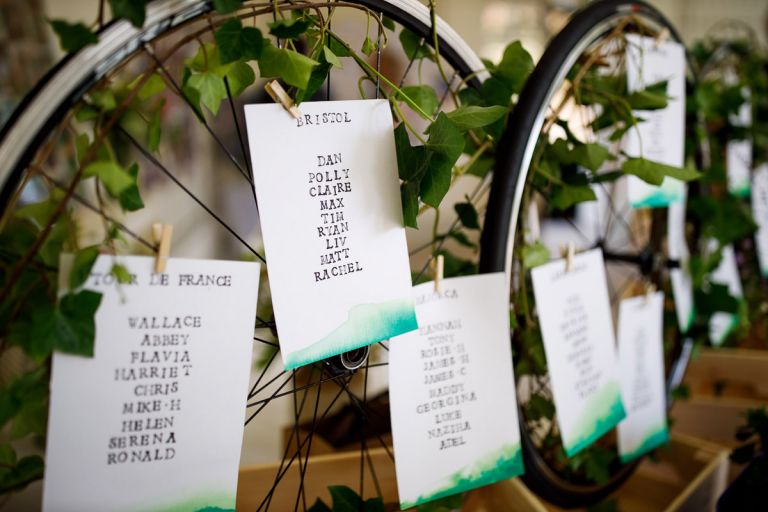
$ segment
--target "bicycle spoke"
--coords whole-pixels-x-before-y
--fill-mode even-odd
[[[232,235],[247,249],[264,263],[266,263],[265,258],[252,247],[231,227],[190,190],[172,173],[147,149],[122,127],[118,125],[117,130],[127,138],[132,145],[142,153],[142,155],[154,165],[164,174],[169,178],[191,198],[195,202]]]

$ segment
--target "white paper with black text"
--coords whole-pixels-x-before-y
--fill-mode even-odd
[[[93,358],[55,353],[53,359],[43,504],[46,511],[109,511],[235,509],[236,488],[250,372],[260,265],[248,262],[169,259],[166,273],[155,274],[153,257],[133,256],[119,257],[134,279],[131,284],[117,285],[109,273],[115,257],[103,255],[98,258],[83,288],[103,294],[95,319],[96,334]],[[67,272],[61,272],[60,293],[66,289]],[[62,268],[68,267],[69,256],[62,257]]]
[[[615,426],[626,415],[621,399],[617,368],[616,350],[603,256],[601,249],[594,249],[574,256],[571,269],[566,272],[566,261],[558,260],[536,267],[531,271],[535,298],[556,410],[566,454],[572,456],[585,448]]]
[[[710,276],[711,282],[727,286],[729,295],[740,300],[743,296],[743,290],[736,260],[734,249],[732,245],[722,247],[720,263]],[[719,311],[712,314],[709,325],[709,334],[710,340],[713,345],[718,346],[722,344],[730,333],[738,326],[740,319],[739,314]],[[713,249],[717,247],[717,242],[712,240],[709,247]]]
[[[403,509],[518,475],[523,472],[510,339],[508,289],[505,273],[494,273],[443,279],[438,293],[431,281],[413,288],[420,331],[403,335],[391,340],[389,347],[389,394],[399,498]]]
[[[726,168],[728,189],[732,194],[744,197],[750,195],[753,144],[751,138],[728,141],[726,147]],[[748,88],[743,88],[742,93],[745,99],[736,115],[731,115],[730,121],[734,126],[749,127],[752,123],[752,108],[750,99],[751,95]]]
[[[638,157],[672,166],[682,167],[684,162],[685,102],[685,48],[675,41],[658,42],[653,38],[629,33],[626,37],[627,44],[626,55],[627,85],[630,92],[641,90],[658,82],[667,81],[667,105],[664,109],[635,111],[635,116],[643,120],[628,131],[624,141],[624,150],[629,156]],[[684,182],[667,177],[660,186],[653,186],[634,176],[628,176],[629,202],[634,208],[653,207],[663,207],[682,199]]]
[[[756,169],[753,174],[752,185],[752,212],[753,218],[758,227],[755,237],[756,249],[761,273],[764,277],[768,277],[768,163],[764,163]]]
[[[302,102],[300,119],[295,119],[278,104],[246,105],[245,111],[253,173],[268,267],[268,273],[283,363],[290,369],[380,341],[417,328],[411,290],[411,277],[402,215],[392,118],[387,100]]]
[[[628,416],[618,424],[618,447],[621,460],[625,463],[635,459],[667,441],[669,437],[666,416],[666,396],[664,372],[663,341],[663,320],[664,298],[663,292],[620,300],[617,338],[622,397]]]
[[[678,325],[681,332],[686,333],[693,323],[695,316],[693,293],[693,283],[689,268],[690,254],[685,235],[685,219],[687,192],[687,187],[684,187],[683,200],[669,205],[667,213],[667,232],[668,258],[678,265],[670,269],[670,278]]]

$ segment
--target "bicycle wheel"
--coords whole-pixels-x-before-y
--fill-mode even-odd
[[[536,173],[530,170],[542,160],[542,148],[555,139],[554,130],[560,130],[560,137],[582,137],[580,142],[591,142],[584,135],[596,137],[589,124],[598,117],[592,106],[568,102],[572,82],[601,67],[605,74],[618,73],[613,60],[625,48],[618,43],[626,32],[655,35],[666,28],[677,42],[681,41],[674,28],[656,9],[642,2],[608,0],[592,3],[574,15],[566,27],[552,40],[528,81],[508,122],[500,146],[506,149],[497,159],[481,245],[480,271],[485,272],[505,270],[510,277],[512,302],[518,307],[520,297],[526,296],[526,271],[520,249],[540,231],[539,212],[560,212],[545,220],[584,249],[601,247],[605,257],[612,305],[640,279],[659,281],[660,274],[669,263],[661,253],[666,221],[658,210],[630,221],[627,217],[629,209],[612,187],[605,187],[597,194],[603,215],[594,231],[592,221],[586,230],[574,216],[574,207],[568,204],[561,208],[552,207],[553,197],[543,192],[534,194]],[[618,464],[615,455],[604,459],[597,465],[610,472],[597,480],[578,472],[554,454],[552,433],[556,419],[550,416],[546,429],[529,409],[531,394],[524,396],[518,396],[521,411],[523,448],[526,471],[522,478],[531,490],[557,506],[572,507],[595,503],[616,489],[629,477],[638,463]],[[519,390],[531,387],[520,381],[521,357],[532,350],[530,340],[524,344],[522,335],[539,330],[522,319],[513,334]],[[679,382],[690,348],[690,343],[668,360],[671,388]],[[545,364],[541,362],[540,374],[535,382],[543,386],[542,396],[548,404],[551,399]],[[559,116],[569,111],[572,122]],[[612,443],[604,437],[596,445]],[[540,338],[533,350],[541,350]],[[601,113],[611,112],[607,106]]]
[[[145,222],[107,206],[98,192],[83,190],[71,169],[79,166],[72,146],[83,123],[100,123],[91,145],[94,152],[111,143],[118,158],[135,159],[148,169],[148,180],[168,184],[161,194],[146,198],[158,203],[185,201],[200,213],[189,222],[200,240],[208,232],[212,241],[204,250],[206,256],[235,258],[243,253],[264,260],[248,233],[258,226],[236,224],[213,192],[230,184],[230,189],[252,189],[252,178],[231,83],[217,115],[204,112],[184,94],[184,78],[178,69],[212,38],[214,32],[227,18],[213,14],[213,2],[198,0],[161,0],[150,4],[144,26],[138,30],[125,21],[113,21],[101,30],[99,43],[69,56],[53,69],[27,97],[0,134],[0,202],[6,227],[19,206],[63,192],[67,205],[43,221],[33,243],[2,255],[11,270],[27,262],[38,263],[39,249],[47,244],[58,218],[72,207],[80,218],[88,214],[99,224],[131,240],[131,247],[155,248],[139,234]],[[318,452],[342,447],[357,454],[354,476],[343,475],[344,484],[352,480],[360,496],[367,497],[393,490],[380,482],[376,472],[392,471],[386,396],[386,342],[374,347],[376,360],[368,360],[366,349],[290,372],[277,368],[277,339],[268,298],[261,297],[254,340],[260,350],[260,365],[248,397],[247,430],[257,430],[265,455],[250,462],[270,463],[269,475],[246,483],[253,488],[242,507],[265,510],[269,507],[303,509],[329,485],[340,483],[341,475],[320,469],[313,472],[311,463]],[[414,80],[415,68],[436,79],[443,96],[436,108],[453,109],[460,90],[479,87],[487,73],[482,63],[454,31],[438,18],[434,23],[440,53],[432,61],[433,19],[428,9],[414,1],[363,0],[355,2],[247,2],[234,14],[244,21],[272,21],[275,8],[288,12],[309,9],[318,17],[333,14],[334,27],[346,14],[370,21],[375,31],[374,65],[361,65],[362,85],[370,81],[382,95],[388,88],[378,83],[380,63],[389,57],[383,43],[382,17],[388,18],[415,35],[415,50],[392,81],[401,85]],[[121,116],[122,100],[106,108],[98,100],[106,84],[127,84],[127,98],[153,77],[159,77],[165,89],[161,94],[165,109],[163,131],[180,137],[156,148],[141,139],[145,134]],[[223,162],[233,168],[200,180],[192,169],[184,148],[197,145],[217,150]],[[336,70],[324,89],[330,97],[357,94],[341,90],[344,81]],[[480,181],[472,197],[481,197],[489,178]],[[228,144],[219,133],[228,128],[233,142]],[[101,109],[104,119],[89,117],[93,110]],[[44,271],[55,274],[55,263],[47,262]],[[246,210],[255,218],[255,197]],[[189,255],[177,246],[176,255]]]

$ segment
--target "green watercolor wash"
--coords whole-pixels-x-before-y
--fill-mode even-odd
[[[666,207],[670,204],[682,200],[682,194],[674,190],[665,190],[660,187],[650,193],[641,200],[632,202],[631,205],[634,208],[655,208]]]
[[[149,512],[235,512],[236,497],[230,493],[211,493],[207,495],[203,495],[185,499],[172,505],[156,506],[144,509]]]
[[[353,306],[349,311],[347,320],[322,339],[304,348],[285,355],[285,369],[290,370],[320,360],[381,341],[418,329],[413,299],[397,299],[378,304],[365,304]]]
[[[484,456],[467,466],[446,477],[440,487],[426,495],[422,495],[413,500],[401,500],[401,509],[405,510],[431,501],[491,484],[520,475],[524,472],[522,454],[520,444],[506,444],[500,449]]]
[[[620,454],[620,459],[622,463],[628,463],[657,447],[668,442],[669,438],[669,434],[666,422],[651,429],[637,445],[637,446],[626,453]]]
[[[739,185],[735,185],[731,187],[729,187],[729,191],[732,195],[743,198],[749,197],[751,194],[751,185],[748,181],[744,183]]]
[[[740,322],[740,316],[736,314],[730,314],[731,320],[728,325],[724,330],[722,334],[719,338],[712,340],[713,346],[720,347],[727,338],[738,326]]]
[[[573,433],[568,439],[564,439],[564,448],[567,455],[571,457],[584,449],[617,425],[627,415],[621,400],[619,385],[616,381],[610,381],[588,399],[582,407],[582,412],[573,427]]]

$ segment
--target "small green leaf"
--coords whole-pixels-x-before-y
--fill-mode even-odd
[[[419,185],[417,182],[403,182],[400,188],[404,222],[405,226],[417,229],[419,225],[417,225]]]
[[[416,60],[424,58],[431,57],[431,50],[419,36],[404,27],[399,34],[399,39],[406,57],[409,60]]]
[[[332,510],[335,512],[360,512],[362,505],[362,500],[352,489],[346,486],[329,486],[328,489],[332,498]]]
[[[123,264],[116,263],[111,266],[110,274],[114,276],[120,284],[128,284],[132,283],[133,279],[130,273],[127,268]]]
[[[382,23],[385,28],[391,31],[395,31],[395,22],[391,19],[383,15],[382,19]]]
[[[161,109],[159,109],[151,115],[147,129],[147,146],[150,152],[158,152],[161,137]]]
[[[136,211],[143,208],[144,204],[138,188],[138,175],[139,169],[138,164],[134,163],[129,167],[128,172],[133,182],[131,186],[127,187],[119,196],[119,202],[124,211]]]
[[[7,494],[14,491],[19,491],[23,489],[30,483],[43,477],[44,469],[44,463],[42,457],[35,455],[23,457],[9,472],[4,472],[0,478],[0,494]]]
[[[14,466],[17,460],[16,453],[12,446],[6,443],[2,443],[4,444],[0,444],[0,467]]]
[[[458,203],[453,206],[463,226],[469,229],[480,229],[477,212],[473,204],[472,204],[467,197],[467,202],[463,203]]]
[[[477,244],[473,243],[463,232],[459,231],[452,231],[447,237],[454,239],[458,243],[463,246],[470,248],[476,248]]]
[[[502,80],[511,89],[512,93],[519,93],[533,69],[533,60],[529,53],[524,49],[520,41],[515,41],[508,45],[505,50],[501,62],[492,71],[492,75]]]
[[[226,70],[224,74],[229,84],[230,92],[233,97],[239,97],[248,87],[254,83],[255,79],[255,73],[248,63],[241,61],[237,61],[225,66]]]
[[[425,146],[411,146],[409,137],[404,123],[400,123],[394,131],[399,178],[408,181],[419,181],[426,170],[427,162],[427,152]]]
[[[460,107],[453,111],[448,113],[447,116],[460,130],[465,131],[484,127],[502,118],[507,113],[507,108],[500,106],[483,107],[470,105]]]
[[[94,104],[102,110],[107,112],[115,109],[117,105],[116,99],[112,90],[108,89],[104,89],[100,90],[95,90],[90,93],[91,98]]]
[[[69,285],[71,290],[75,290],[84,284],[90,275],[91,270],[95,262],[99,255],[99,245],[94,245],[82,249],[75,254],[69,278]]]
[[[342,62],[339,59],[328,46],[323,46],[323,54],[326,62],[337,68],[343,68]]]
[[[420,193],[423,202],[437,208],[450,187],[453,167],[464,148],[465,140],[462,134],[454,124],[441,112],[429,128],[429,137],[427,141],[428,156],[426,172],[421,182]]]
[[[362,508],[363,512],[385,512],[384,503],[381,497],[374,497],[366,500],[363,504]]]
[[[402,94],[398,94],[398,99],[405,101],[403,95],[407,96],[414,103],[426,113],[432,116],[438,107],[439,101],[436,93],[432,87],[427,85],[420,85],[418,86],[409,86],[402,88]]]
[[[207,71],[202,73],[193,75],[188,79],[188,86],[198,92],[200,100],[208,109],[212,114],[217,115],[221,102],[227,97],[226,88],[222,77],[210,71]]]
[[[527,270],[549,262],[550,258],[550,253],[546,246],[539,241],[534,242],[534,243],[523,246],[522,251],[522,261],[523,265]]]
[[[264,40],[261,32],[258,28],[252,27],[244,27],[239,19],[234,18],[225,22],[214,34],[219,49],[221,65],[236,61],[242,58],[246,60],[256,60],[260,57],[264,44]]]
[[[573,162],[594,172],[598,171],[605,161],[611,157],[611,153],[607,148],[600,144],[596,143],[588,143],[584,144],[579,144],[575,146],[571,153],[571,158]]]
[[[495,162],[495,159],[492,157],[486,156],[482,156],[476,160],[472,164],[465,173],[482,178],[486,176],[488,172],[492,169]]]
[[[269,33],[274,36],[280,39],[296,39],[306,32],[309,27],[312,23],[311,20],[299,18],[287,18],[283,19],[279,19],[273,22],[267,23],[270,28]]]
[[[665,176],[667,176],[684,181],[689,181],[700,178],[701,174],[693,168],[683,168],[671,166],[652,161],[642,158],[631,158],[626,160],[622,166],[622,173],[634,175],[652,185],[661,185]]]
[[[240,8],[242,4],[242,0],[213,0],[213,6],[217,13],[222,14],[228,14],[235,11]]]
[[[86,178],[96,176],[105,187],[112,197],[119,197],[123,192],[135,182],[130,175],[116,162],[112,161],[102,161],[91,162],[83,171],[83,177]]]
[[[663,81],[648,86],[644,89],[632,92],[627,98],[628,103],[633,110],[656,110],[665,108],[668,102],[667,89],[667,81]]]
[[[361,48],[361,50],[366,56],[370,56],[376,49],[376,44],[369,38],[371,37],[366,36],[366,37]]]
[[[56,312],[55,339],[55,348],[67,353],[92,357],[95,334],[95,323],[94,316],[101,302],[102,294],[88,290],[83,290],[75,294],[69,293],[62,298]]]
[[[332,509],[325,504],[320,498],[316,498],[315,503],[308,510],[308,512],[332,512]]]
[[[280,77],[288,84],[303,89],[307,87],[313,68],[317,66],[318,62],[294,51],[290,50],[277,48],[272,45],[265,45],[259,63],[260,72],[262,77]]]
[[[595,194],[591,187],[587,186],[577,186],[561,185],[556,187],[551,195],[550,200],[553,207],[560,210],[565,210],[578,203],[595,200],[597,199]]]
[[[68,53],[73,53],[88,45],[94,44],[98,42],[98,36],[82,23],[71,24],[63,20],[49,20],[50,25],[56,34],[59,40],[59,44],[62,50]]]
[[[544,398],[539,394],[533,393],[525,407],[526,411],[526,419],[537,421],[545,418],[550,419],[554,418],[555,408],[553,402]]]
[[[113,15],[116,18],[125,18],[133,25],[138,28],[142,27],[144,23],[146,15],[146,7],[148,0],[109,0]]]
[[[13,421],[10,432],[11,439],[19,439],[30,434],[35,434],[39,436],[44,436],[46,432],[47,416],[48,411],[47,404],[42,400],[31,400],[24,402]]]
[[[593,446],[589,452],[581,452],[585,454],[584,467],[585,475],[590,479],[599,484],[604,484],[610,480],[610,468],[616,456],[614,453],[598,446]]]
[[[140,100],[145,100],[164,91],[166,87],[165,82],[159,74],[153,73],[140,88],[137,95]]]
[[[462,134],[453,122],[445,114],[441,112],[433,123],[429,126],[429,137],[427,143],[427,148],[446,157],[452,166],[464,150],[465,140]]]

